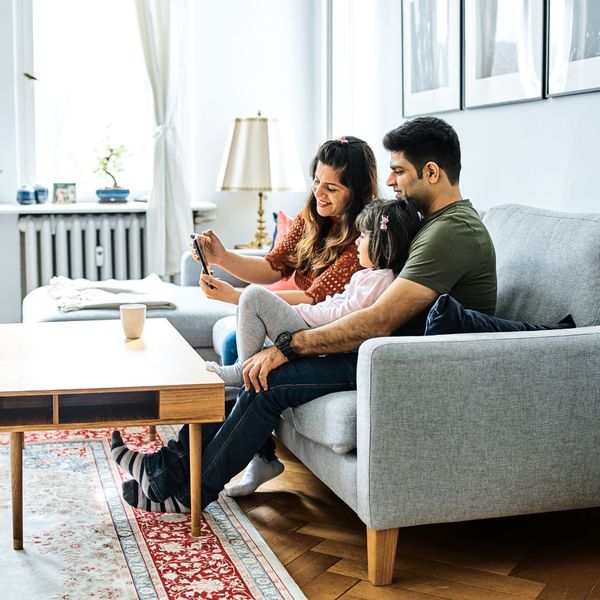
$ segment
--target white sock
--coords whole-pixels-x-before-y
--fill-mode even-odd
[[[220,376],[221,374],[221,366],[217,363],[213,361],[205,361],[205,366],[208,371],[214,372],[218,375]]]
[[[226,494],[231,497],[238,497],[250,495],[262,484],[278,476],[283,472],[285,467],[276,457],[272,460],[267,460],[257,455],[255,455],[244,471],[244,475],[239,483],[229,485],[225,487]]]
[[[220,366],[216,362],[208,361],[204,363],[208,371],[215,372],[222,379],[227,386],[240,387],[243,385],[243,368],[241,363],[237,361],[234,365]]]

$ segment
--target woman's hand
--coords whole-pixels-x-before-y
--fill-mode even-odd
[[[221,265],[226,254],[226,250],[220,239],[213,231],[209,229],[202,232],[198,237],[199,242],[205,255],[206,259],[209,264],[214,264]],[[192,242],[192,254],[197,263],[199,262],[199,258]],[[189,235],[192,239],[197,236],[194,234]]]
[[[209,274],[203,273],[200,278],[199,283],[206,296],[211,299],[215,299],[234,304],[238,303],[241,292],[228,283],[216,278]]]

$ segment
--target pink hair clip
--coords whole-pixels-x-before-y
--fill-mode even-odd
[[[349,142],[349,140],[345,137],[341,137],[337,139],[338,142],[344,144],[348,144]]]
[[[382,215],[380,223],[380,229],[382,230],[386,230],[388,229],[389,217],[386,215]]]

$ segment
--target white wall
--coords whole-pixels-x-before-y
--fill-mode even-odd
[[[294,133],[301,161],[308,181],[308,166],[320,142],[319,75],[315,68],[319,37],[318,1],[294,0],[261,0],[254,2],[243,0],[228,0],[224,2],[205,2],[197,4],[194,28],[196,39],[196,151],[195,163],[196,179],[194,194],[197,199],[212,201],[218,204],[217,220],[209,225],[217,231],[227,245],[251,241],[256,229],[257,194],[248,192],[216,192],[215,185],[230,125],[235,117],[253,116],[260,109],[264,116],[273,116],[287,120]],[[266,216],[279,209],[295,215],[306,198],[304,193],[274,193],[267,195]]]
[[[559,210],[600,212],[600,194],[598,190],[597,175],[600,156],[600,91],[523,103],[438,114],[455,127],[461,140],[463,159],[461,187],[464,197],[469,197],[478,208],[485,209],[498,204],[513,202]],[[381,139],[386,132],[402,123],[402,55],[400,25],[400,3],[393,0],[372,0],[369,4],[370,17],[361,16],[360,11],[366,9],[360,0],[339,0],[342,5],[352,1],[356,6],[350,25],[351,32],[343,47],[353,68],[349,70],[349,83],[338,92],[337,105],[341,105],[341,117],[335,125],[334,135],[348,133],[362,137],[372,144],[378,161],[379,181],[384,196],[391,197],[385,186],[389,156],[382,148]]]
[[[600,125],[600,93],[589,93],[496,107],[484,108],[441,115],[456,128],[461,140],[463,157],[463,169],[461,179],[461,191],[479,208],[485,209],[498,204],[513,202],[558,210],[581,212],[600,212],[600,192],[598,184]]]

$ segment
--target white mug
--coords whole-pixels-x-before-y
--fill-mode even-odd
[[[120,306],[120,311],[121,321],[126,337],[130,339],[136,339],[141,337],[144,326],[146,314],[146,304],[126,304]]]

